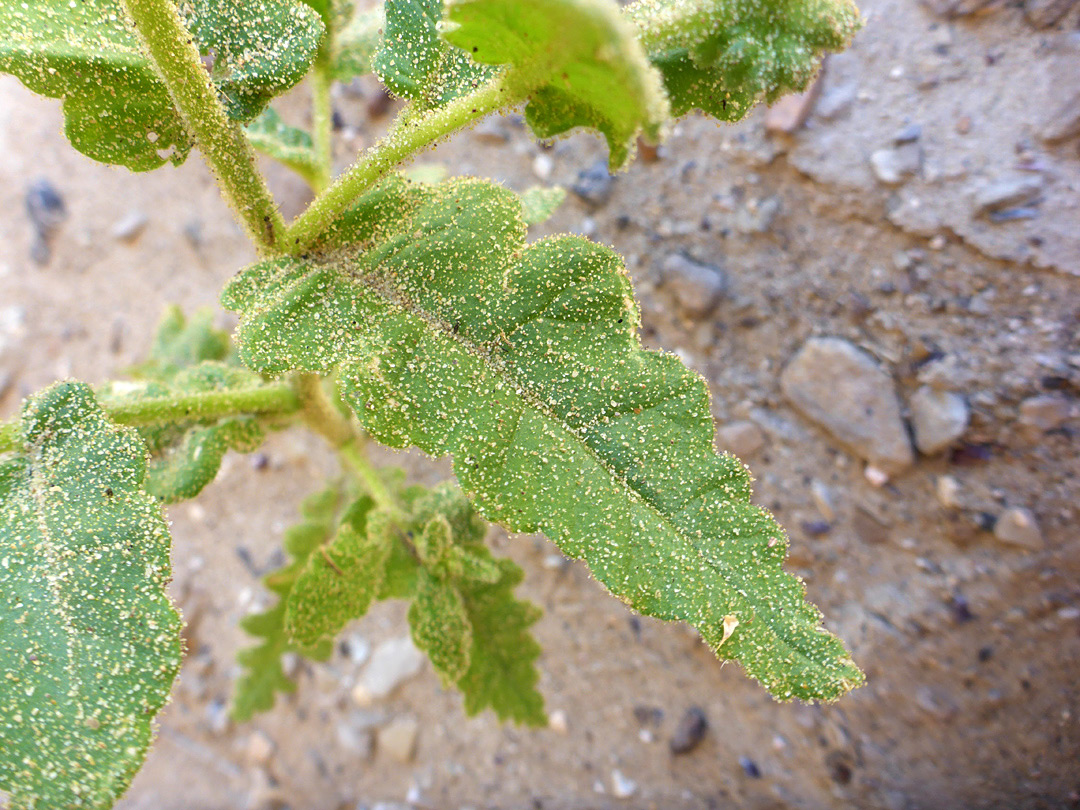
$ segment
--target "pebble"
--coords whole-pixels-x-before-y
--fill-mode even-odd
[[[869,354],[842,338],[809,338],[781,374],[781,387],[785,396],[800,413],[821,426],[855,453],[886,474],[894,474],[913,464],[914,456],[891,377],[883,371]]]
[[[419,722],[414,718],[409,716],[397,717],[378,732],[378,750],[386,754],[396,761],[406,765],[414,758],[419,726]]]
[[[612,795],[617,798],[623,799],[632,797],[638,791],[638,784],[625,776],[617,769],[612,771],[611,781],[612,783]]]
[[[937,478],[935,486],[936,494],[939,503],[946,508],[953,509],[957,508],[961,506],[960,493],[961,488],[959,482],[952,476],[944,475]]]
[[[821,480],[813,479],[810,485],[812,499],[819,513],[825,521],[833,521],[836,517],[831,495],[827,486]]]
[[[551,178],[554,168],[554,161],[550,156],[544,153],[540,153],[535,156],[532,163],[532,171],[537,178],[545,181]]]
[[[847,82],[826,89],[815,106],[814,113],[816,117],[829,121],[840,117],[850,110],[858,95],[858,86],[853,82]]]
[[[350,753],[366,759],[371,757],[374,744],[372,734],[369,730],[358,728],[350,723],[342,721],[336,725],[336,738],[339,746]]]
[[[716,444],[719,449],[728,451],[740,459],[750,457],[765,445],[765,437],[763,432],[753,421],[743,420],[726,424],[718,429],[716,435]]]
[[[891,185],[899,184],[909,177],[918,173],[922,164],[922,149],[917,143],[909,142],[890,148],[875,150],[870,157],[871,167],[877,179],[883,183]]]
[[[549,720],[548,725],[551,730],[561,734],[566,734],[568,731],[568,720],[566,712],[560,709],[552,712],[549,716]]]
[[[34,230],[34,237],[32,241],[30,252],[31,259],[37,264],[42,266],[47,265],[51,257],[51,238],[57,229],[67,216],[66,207],[62,196],[46,178],[38,178],[31,185],[26,193],[24,201],[26,210]]]
[[[224,700],[219,699],[215,699],[207,704],[205,712],[209,731],[214,735],[219,736],[224,734],[228,730],[230,723],[228,708]]]
[[[994,524],[993,533],[997,540],[1007,544],[1031,550],[1041,550],[1044,545],[1042,533],[1035,517],[1029,510],[1018,507],[1008,509],[999,516]]]
[[[507,143],[509,139],[509,135],[502,121],[494,117],[488,117],[481,120],[471,131],[472,138],[483,145],[498,146]]]
[[[923,5],[927,7],[930,11],[940,16],[951,19],[971,15],[993,4],[997,0],[922,0]]]
[[[1080,91],[1077,91],[1061,105],[1053,108],[1043,121],[1040,132],[1042,139],[1051,142],[1063,141],[1080,136]]]
[[[762,776],[760,769],[754,760],[744,755],[739,757],[739,764],[748,777],[758,779]]]
[[[670,741],[670,749],[675,756],[691,752],[703,741],[708,728],[708,722],[703,710],[697,707],[691,707],[684,715],[677,726]]]
[[[912,143],[919,140],[922,134],[922,128],[920,124],[914,123],[905,126],[896,133],[893,137],[893,143],[897,145]]]
[[[276,749],[274,741],[262,731],[255,731],[248,737],[245,754],[248,763],[252,765],[264,766],[269,763]]]
[[[769,107],[764,116],[764,122],[765,128],[768,132],[790,134],[802,128],[814,107],[821,93],[823,70],[805,92],[784,96]]]
[[[576,182],[571,185],[571,190],[579,197],[593,206],[602,206],[609,200],[612,193],[614,183],[613,178],[608,169],[607,160],[600,160],[578,173]]]
[[[1066,422],[1072,416],[1072,407],[1066,398],[1059,395],[1046,394],[1027,398],[1020,403],[1019,410],[1019,422],[1021,426],[1033,430],[1043,432],[1054,430]]]
[[[666,287],[672,291],[680,308],[687,314],[693,317],[704,317],[712,312],[728,289],[727,275],[722,268],[697,262],[680,253],[673,253],[666,257],[661,267]]]
[[[781,199],[775,195],[759,200],[754,200],[737,210],[734,219],[734,229],[742,234],[767,233],[771,228],[781,208]]]
[[[358,633],[352,633],[343,639],[340,645],[342,651],[356,667],[362,666],[371,657],[371,644],[363,636]]]
[[[937,390],[923,385],[911,397],[909,403],[916,446],[924,455],[931,455],[945,450],[961,437],[967,428],[970,417],[970,411],[963,397],[953,392]]]
[[[389,696],[400,684],[419,673],[425,657],[414,645],[410,637],[405,636],[383,642],[376,648],[352,693],[353,700],[361,707],[367,706],[376,700]]]
[[[1047,28],[1056,24],[1077,4],[1077,0],[1024,0],[1024,14],[1029,23],[1038,29]]]
[[[111,230],[112,237],[118,241],[130,243],[136,241],[146,228],[149,222],[148,217],[140,211],[133,210],[115,224]]]
[[[973,212],[975,216],[989,216],[990,214],[1030,203],[1041,193],[1043,186],[1043,179],[1037,175],[1025,174],[1018,174],[1002,177],[983,184],[976,189],[973,195]]]

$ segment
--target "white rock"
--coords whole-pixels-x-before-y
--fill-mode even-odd
[[[353,698],[360,706],[367,706],[372,702],[390,695],[399,685],[418,673],[424,661],[424,656],[413,644],[409,635],[383,642],[375,650],[362,674],[359,682],[353,692]]]
[[[728,451],[740,458],[747,458],[762,448],[765,442],[763,431],[753,422],[744,420],[730,423],[718,428],[716,435],[716,444],[719,449]]]
[[[623,799],[632,797],[637,791],[638,787],[637,783],[623,775],[618,769],[612,771],[612,794],[617,798]]]
[[[909,402],[916,445],[922,454],[931,455],[947,448],[962,436],[968,425],[970,414],[969,409],[963,397],[953,392],[936,390],[924,385],[914,393]]]
[[[568,721],[566,712],[560,709],[552,712],[549,716],[549,728],[558,733],[565,734],[568,732]]]
[[[957,508],[961,505],[960,496],[960,484],[954,477],[946,475],[938,477],[936,484],[936,493],[938,500],[942,506],[951,509]]]
[[[1062,396],[1048,394],[1031,397],[1022,401],[1019,408],[1019,421],[1022,426],[1039,432],[1046,432],[1059,427],[1070,418],[1072,410],[1068,401]]]
[[[256,731],[249,736],[247,743],[245,756],[248,762],[253,765],[265,766],[271,759],[276,749],[274,741],[267,735],[260,731]]]
[[[831,493],[826,485],[818,479],[811,480],[811,494],[816,507],[819,513],[823,519],[830,522],[835,519],[835,510],[832,501]]]
[[[1009,508],[999,516],[994,525],[994,535],[1001,542],[1031,550],[1041,550],[1044,546],[1042,534],[1035,517],[1029,510],[1017,507]]]
[[[893,148],[881,149],[872,153],[870,159],[871,167],[878,180],[886,184],[895,185],[900,183],[920,170],[922,162],[922,152],[917,143],[907,143]]]
[[[541,180],[547,180],[551,177],[554,167],[553,159],[547,154],[541,153],[536,155],[533,161],[532,166],[533,173]]]
[[[409,716],[396,718],[378,732],[378,750],[401,763],[409,763],[414,757],[419,726],[418,722],[415,718]]]
[[[145,214],[137,210],[130,212],[113,226],[111,233],[114,239],[124,242],[133,242],[140,236],[147,226],[149,221]]]
[[[695,317],[702,317],[709,314],[715,308],[727,289],[728,283],[724,271],[720,268],[698,262],[678,253],[672,253],[663,262],[662,269],[665,286],[672,291],[680,307],[689,315]]]
[[[900,414],[900,406],[891,377],[882,370],[870,355],[845,340],[825,336],[808,340],[781,374],[781,388],[793,406],[805,416],[821,426],[855,453],[886,474],[894,474],[911,465],[914,457],[907,431]]]

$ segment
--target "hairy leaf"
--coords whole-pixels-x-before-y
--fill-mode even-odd
[[[456,682],[468,671],[472,640],[472,629],[467,617],[464,602],[458,588],[423,571],[420,576],[418,592],[410,608],[408,616],[412,637],[417,647],[427,654],[444,685],[448,686]]]
[[[382,580],[391,542],[384,532],[368,532],[367,518],[374,505],[372,499],[364,495],[352,505],[332,538],[315,553],[310,555],[288,594],[285,618],[285,632],[295,643],[310,646],[327,636],[332,637],[342,630],[348,622],[365,614],[378,591]]]
[[[234,719],[242,722],[248,720],[257,713],[272,708],[276,692],[291,693],[297,688],[295,682],[285,675],[281,661],[283,654],[296,652],[314,660],[325,660],[333,650],[327,641],[303,649],[291,642],[285,630],[288,597],[310,556],[332,537],[337,525],[337,517],[345,496],[340,489],[330,488],[306,499],[301,508],[302,521],[286,530],[284,548],[291,558],[290,563],[266,576],[263,581],[269,590],[279,597],[278,602],[263,612],[248,615],[241,622],[241,627],[249,634],[262,640],[259,644],[240,651],[238,661],[246,670],[235,684],[231,712]]]
[[[443,15],[443,0],[389,0],[385,5],[385,31],[373,61],[374,71],[393,94],[410,100],[425,109],[439,106],[476,88],[494,75],[495,68],[475,63],[468,54],[450,46],[439,36],[438,25]]]
[[[312,136],[306,131],[286,124],[273,108],[268,108],[246,128],[248,138],[255,149],[287,166],[302,176],[309,184],[313,184],[320,171],[314,151]]]
[[[344,18],[340,27],[335,29],[332,44],[330,69],[332,77],[337,81],[346,82],[357,76],[364,75],[372,71],[375,54],[379,45],[385,22],[383,7],[354,11]]]
[[[614,0],[447,0],[445,38],[483,64],[510,64],[509,80],[534,90],[526,110],[526,121],[539,137],[551,137],[581,126],[601,131],[608,143],[611,167],[616,168],[626,162],[637,135],[642,131],[650,138],[658,138],[669,111],[660,77],[650,65],[638,41],[634,27],[623,18]]]
[[[566,189],[559,186],[550,187],[537,185],[531,187],[520,195],[523,209],[523,219],[527,225],[534,225],[543,223],[552,216],[565,200],[566,196]]]
[[[778,698],[834,699],[863,681],[840,641],[822,628],[820,613],[806,601],[802,582],[782,569],[787,537],[769,513],[750,503],[749,473],[736,458],[714,453],[706,384],[671,355],[642,350],[637,339],[639,316],[622,262],[614,252],[576,237],[551,238],[526,247],[520,202],[511,192],[476,180],[451,181],[436,188],[411,186],[396,178],[360,201],[335,234],[353,241],[308,256],[263,262],[242,273],[225,291],[225,305],[242,313],[238,340],[244,362],[265,373],[339,368],[342,394],[372,435],[393,447],[414,445],[432,455],[451,454],[459,481],[485,516],[517,531],[543,530],[570,556],[584,558],[597,578],[613,593],[643,614],[691,622],[720,657],[737,659]]]
[[[0,740],[0,789],[10,793],[13,808],[112,807],[140,766],[152,736],[151,720],[164,704],[181,661],[180,619],[164,593],[170,574],[168,527],[155,500],[143,491],[145,449],[134,430],[110,424],[86,384],[60,382],[32,398],[24,408],[21,426],[25,453],[0,462]]]
[[[138,172],[156,168],[167,161],[182,164],[193,143],[150,59],[144,54],[121,0],[0,2],[0,71],[14,74],[32,91],[63,100],[66,134],[77,150],[99,161],[123,165]],[[314,58],[323,29],[316,13],[297,0],[181,0],[178,7],[202,52],[215,54],[213,76],[230,115],[241,121],[251,120],[273,96],[298,82]]]
[[[759,101],[770,103],[787,92],[803,90],[816,73],[824,51],[844,49],[860,26],[858,11],[851,0],[683,0],[639,0],[627,8],[626,15],[637,25],[650,59],[662,73],[674,114],[681,115],[695,108],[721,120],[738,121]]]
[[[148,358],[133,369],[136,376],[142,379],[168,381],[181,370],[204,361],[226,361],[232,353],[231,339],[226,332],[213,327],[214,311],[208,307],[199,308],[188,319],[179,306],[169,304],[157,327]]]

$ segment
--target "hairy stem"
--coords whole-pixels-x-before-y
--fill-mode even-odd
[[[434,143],[439,139],[492,112],[522,101],[525,94],[512,92],[502,73],[470,94],[460,97],[441,107],[419,114],[411,114],[411,109],[402,115],[388,134],[361,157],[359,161],[330,185],[289,228],[281,246],[289,253],[297,253],[312,246],[336,218],[358,197],[370,188],[403,160]]]
[[[329,185],[332,178],[333,166],[332,139],[333,129],[333,117],[331,95],[331,81],[325,59],[320,54],[310,78],[312,98],[312,131],[317,171],[312,184],[316,194],[324,191]]]
[[[229,120],[189,33],[184,27],[172,0],[124,0],[134,22],[167,87],[173,101],[218,182],[224,196],[261,252],[271,252],[284,231],[284,222],[255,163],[255,153],[239,125]]]
[[[340,458],[345,466],[362,481],[371,496],[379,507],[394,513],[399,511],[393,497],[372,465],[358,442],[354,442],[338,448]]]
[[[215,391],[157,397],[131,402],[101,402],[102,407],[109,419],[118,424],[130,426],[142,426],[213,419],[236,415],[256,415],[289,414],[300,410],[302,403],[294,388],[286,384],[270,384],[246,389]],[[0,423],[0,453],[22,450],[20,423],[15,421]]]
[[[361,436],[350,420],[336,407],[327,394],[322,379],[317,375],[308,373],[298,376],[298,386],[303,406],[304,420],[312,430],[325,438],[336,450],[346,445],[355,442]]]

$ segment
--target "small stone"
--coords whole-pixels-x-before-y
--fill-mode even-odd
[[[869,354],[843,339],[831,337],[809,339],[781,373],[781,389],[794,407],[875,467],[887,474],[896,473],[913,464],[914,456],[906,428],[900,414],[900,406],[891,377],[883,371]]]
[[[825,521],[831,521],[835,519],[835,510],[833,506],[831,494],[827,486],[818,479],[813,479],[810,486],[812,498],[819,513]]]
[[[218,699],[213,699],[207,706],[205,711],[208,728],[212,735],[219,736],[225,734],[229,727],[230,721],[227,704],[222,700]]]
[[[772,196],[759,200],[754,200],[736,210],[734,221],[735,230],[742,234],[767,233],[771,228],[781,208],[780,198],[776,196]]]
[[[868,464],[864,470],[864,477],[874,488],[880,488],[889,482],[889,474],[884,470],[872,464]]]
[[[893,143],[897,145],[912,143],[919,140],[922,134],[922,126],[916,123],[912,123],[905,126],[893,136]]]
[[[42,177],[35,180],[27,190],[24,202],[27,213],[36,231],[40,234],[46,236],[55,230],[67,217],[66,207],[63,199],[58,190],[52,185],[48,179]]]
[[[850,110],[858,95],[858,87],[853,81],[827,88],[823,93],[815,106],[814,113],[816,117],[829,121],[840,117]]]
[[[950,19],[971,15],[985,10],[998,4],[1001,0],[922,0],[923,5],[936,15]]]
[[[739,756],[739,762],[740,766],[748,777],[755,779],[759,779],[762,775],[760,769],[754,760],[746,756]]]
[[[371,730],[359,728],[348,722],[342,721],[336,725],[336,738],[339,746],[350,753],[366,759],[372,756],[374,742]]]
[[[960,493],[960,484],[953,476],[944,475],[937,478],[935,489],[938,501],[946,508],[951,509],[959,508],[961,506]]]
[[[611,195],[614,183],[613,178],[608,169],[607,160],[600,160],[579,173],[576,182],[571,186],[571,190],[579,197],[594,206],[602,206],[608,201]]]
[[[808,89],[802,93],[784,96],[769,107],[765,114],[764,121],[765,128],[768,132],[790,134],[802,128],[813,109],[821,93],[824,70],[822,70]]]
[[[415,754],[419,725],[415,718],[406,716],[396,718],[378,732],[378,750],[386,754],[396,761],[405,764],[411,762]]]
[[[368,706],[374,701],[390,695],[399,685],[419,672],[425,658],[414,645],[410,637],[405,636],[381,643],[375,650],[352,694],[354,701],[361,706]]]
[[[343,639],[340,645],[342,651],[356,667],[362,666],[371,657],[371,644],[363,636],[358,633],[352,633]]]
[[[568,732],[568,721],[566,712],[560,709],[552,712],[549,716],[549,728],[558,733],[565,734]]]
[[[502,121],[495,117],[488,117],[481,120],[471,131],[472,138],[483,145],[498,146],[507,143],[509,139],[509,135]]]
[[[1001,542],[1031,550],[1041,550],[1044,545],[1042,534],[1035,517],[1029,510],[1017,507],[1008,509],[999,516],[995,522],[993,531],[996,538]]]
[[[1028,174],[1017,174],[1003,177],[983,184],[977,188],[973,195],[973,212],[975,216],[988,216],[993,213],[1033,203],[1041,193],[1044,184],[1041,176]]]
[[[916,142],[902,144],[894,148],[880,149],[872,153],[870,159],[871,167],[878,180],[889,185],[896,185],[919,172],[922,164],[922,149]]]
[[[264,766],[268,764],[276,749],[274,741],[267,735],[261,731],[256,731],[249,736],[246,747],[245,757],[251,765]]]
[[[1040,432],[1046,432],[1058,428],[1066,422],[1072,415],[1072,407],[1066,398],[1059,395],[1047,394],[1027,398],[1020,403],[1019,410],[1019,424],[1025,428]]]
[[[672,291],[680,307],[691,317],[702,317],[711,313],[727,290],[728,284],[726,273],[718,267],[697,262],[679,253],[669,254],[663,263],[662,270],[665,286]]]
[[[149,219],[141,211],[133,210],[115,224],[111,231],[112,237],[118,241],[130,243],[136,241],[148,225]]]
[[[612,771],[612,795],[616,798],[624,799],[632,797],[637,791],[638,787],[637,783],[623,775],[618,769]]]
[[[716,444],[719,449],[728,451],[740,459],[750,457],[764,446],[765,438],[763,431],[754,422],[743,420],[726,424],[718,429],[716,435]]]
[[[532,171],[537,178],[545,181],[551,178],[554,168],[554,162],[552,158],[545,153],[540,153],[535,156],[532,163]]]
[[[909,402],[916,445],[920,452],[926,455],[931,455],[945,450],[961,437],[967,428],[970,416],[970,411],[963,397],[953,392],[937,390],[923,385],[912,396]]]
[[[685,713],[675,730],[670,742],[670,748],[673,754],[678,755],[688,753],[695,749],[703,740],[708,728],[708,721],[703,711],[697,707],[692,707]]]
[[[1030,24],[1039,29],[1047,28],[1056,24],[1077,4],[1077,0],[1024,0],[1024,15]]]
[[[1049,142],[1055,142],[1067,140],[1080,136],[1080,91],[1076,91],[1064,103],[1051,109],[1049,113],[1043,120],[1040,133],[1042,138]]]

